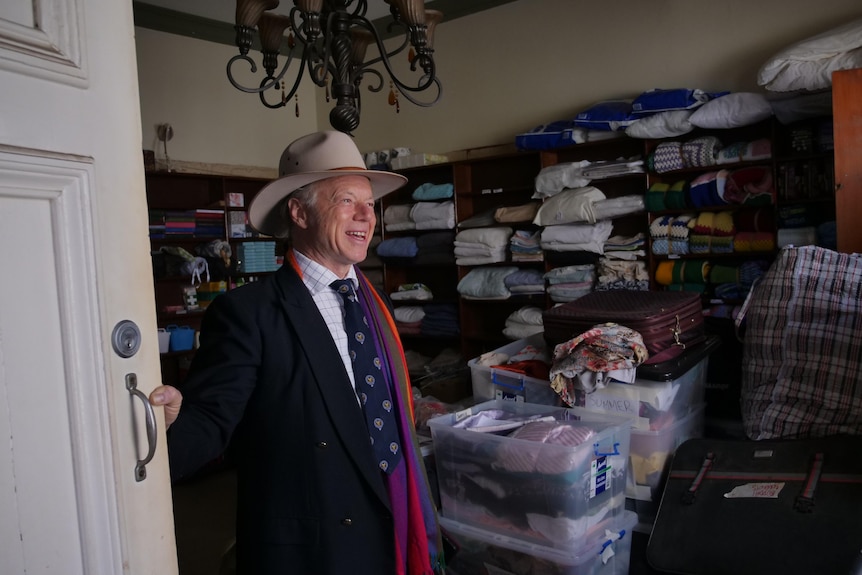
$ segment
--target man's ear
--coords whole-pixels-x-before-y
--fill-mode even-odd
[[[301,201],[292,197],[288,199],[288,210],[292,221],[294,225],[302,229],[307,229],[310,224],[308,211]]]

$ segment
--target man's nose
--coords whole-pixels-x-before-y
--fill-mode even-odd
[[[357,211],[358,215],[364,219],[368,218],[372,218],[376,216],[375,207],[364,203],[359,203],[356,211]]]

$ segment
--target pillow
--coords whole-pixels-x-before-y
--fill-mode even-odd
[[[772,108],[763,94],[743,92],[729,94],[708,102],[693,112],[689,120],[693,126],[708,129],[719,129],[739,127],[757,123],[772,116]]]
[[[830,87],[832,83],[832,71],[862,67],[862,18],[792,44],[770,58],[763,64],[758,72],[757,81],[759,85],[770,91],[786,91],[817,90]]]
[[[586,142],[585,130],[574,126],[573,120],[562,120],[538,126],[528,132],[516,135],[515,143],[518,150],[546,150]]]
[[[832,93],[830,89],[818,92],[798,93],[788,98],[770,99],[770,104],[777,120],[783,124],[789,124],[809,118],[819,118],[832,115]]]
[[[641,118],[629,125],[625,131],[626,135],[636,138],[662,138],[679,136],[691,132],[694,128],[690,121],[692,110],[674,110],[657,113],[651,116]]]
[[[586,186],[581,188],[567,189],[548,199],[542,204],[533,220],[534,225],[545,226],[551,226],[579,222],[595,223],[596,219],[593,207],[594,202],[606,199],[603,192],[592,186]]]
[[[698,89],[657,89],[644,92],[637,97],[632,103],[632,113],[637,116],[649,115],[664,111],[692,109],[696,108],[710,100],[728,93],[727,92],[713,93],[708,93]]]
[[[637,119],[632,115],[631,102],[624,100],[610,100],[600,102],[581,112],[577,115],[574,121],[575,125],[579,127],[591,130],[601,130],[610,131],[623,130]]]

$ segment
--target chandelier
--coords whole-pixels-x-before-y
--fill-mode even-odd
[[[382,64],[390,84],[389,103],[398,109],[399,94],[415,105],[429,107],[439,101],[442,91],[433,56],[434,27],[442,20],[442,12],[424,9],[424,0],[384,0],[389,6],[392,18],[386,32],[401,31],[404,37],[397,47],[387,52],[380,34],[370,20],[366,18],[367,0],[295,0],[288,16],[270,11],[279,5],[279,0],[236,0],[236,44],[240,52],[227,62],[227,76],[232,85],[243,92],[259,94],[261,103],[268,108],[281,108],[294,98],[306,67],[312,82],[326,90],[327,101],[336,100],[330,115],[330,123],[337,130],[350,133],[358,127],[361,108],[360,84],[369,77],[367,90],[380,93],[386,83],[383,73],[375,67]],[[257,65],[249,55],[256,28],[258,32],[265,75],[257,86],[245,86],[236,79],[233,66],[241,61],[246,62],[252,74],[257,73]],[[409,73],[414,75],[415,81],[410,85],[397,76],[392,66],[392,58],[406,50],[408,46]],[[286,30],[288,34],[287,43],[290,49],[282,68],[278,71],[278,57]],[[285,76],[296,58],[296,40],[302,44],[300,55],[292,73],[292,87],[287,91]],[[365,61],[367,49],[374,42],[379,55]],[[428,90],[428,100],[422,100],[415,95]]]

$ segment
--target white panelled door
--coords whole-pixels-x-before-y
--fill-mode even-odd
[[[0,370],[0,573],[67,575],[169,575],[177,573],[170,488],[161,411],[152,412],[142,398],[159,383],[160,375],[149,245],[132,9],[131,0],[3,0],[0,4]]]

